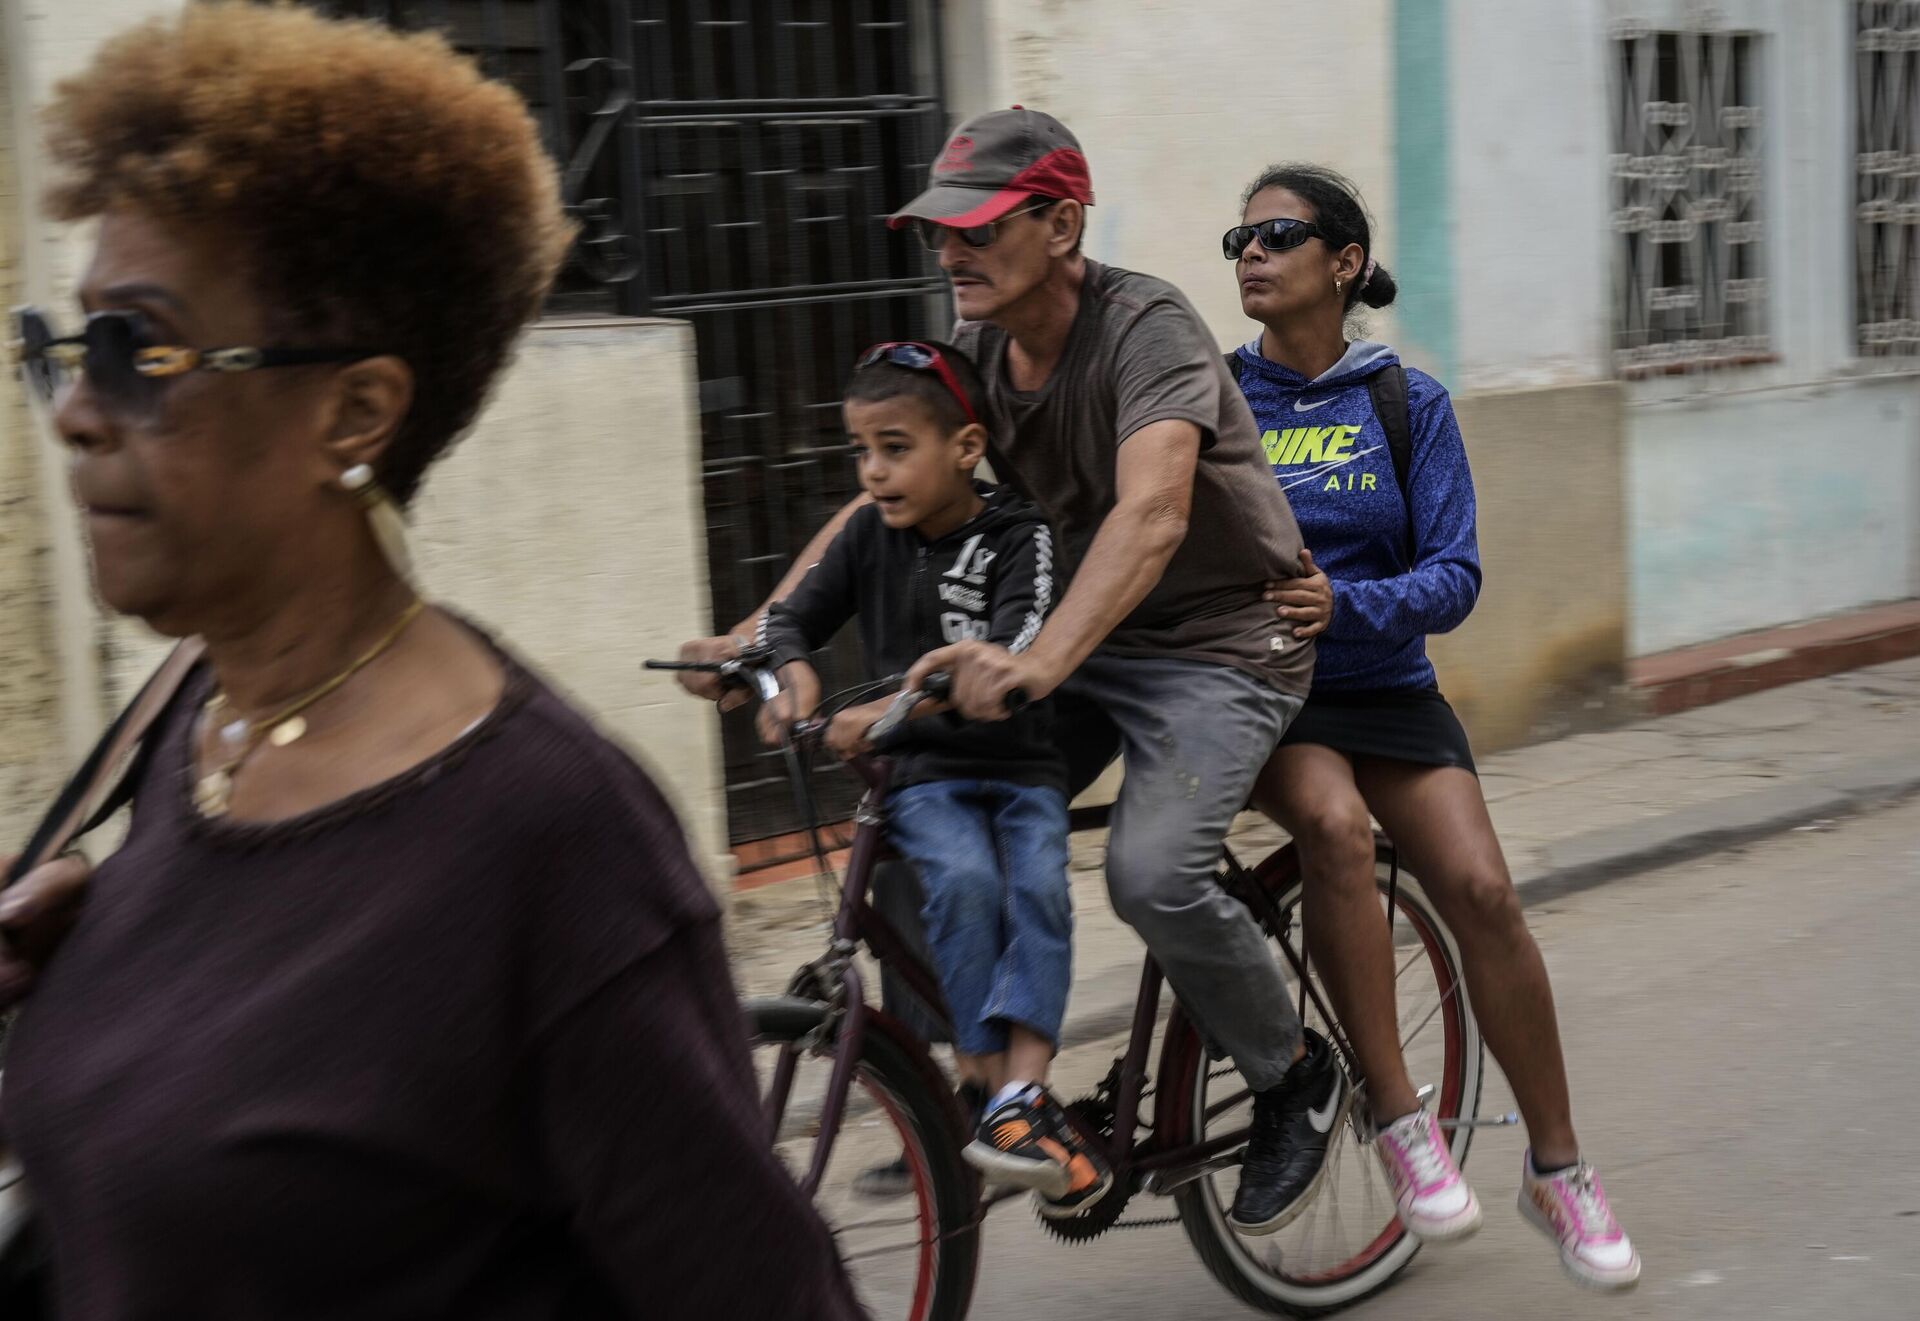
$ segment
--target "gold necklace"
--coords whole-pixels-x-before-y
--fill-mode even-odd
[[[424,601],[416,597],[379,641],[340,672],[303,694],[268,719],[257,723],[240,716],[226,721],[222,715],[232,706],[223,691],[216,691],[203,706],[203,714],[225,748],[236,749],[229,758],[197,780],[194,792],[195,807],[206,817],[222,817],[230,810],[234,776],[264,741],[282,748],[300,739],[307,731],[307,722],[301,713],[345,684],[355,674],[390,648],[424,608]]]

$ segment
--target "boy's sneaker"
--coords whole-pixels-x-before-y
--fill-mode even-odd
[[[1392,1185],[1399,1219],[1411,1234],[1422,1241],[1436,1243],[1462,1239],[1474,1233],[1482,1223],[1481,1207],[1450,1154],[1450,1150],[1433,1118],[1422,1108],[1379,1130],[1375,1138],[1376,1153]]]
[[[990,1183],[1029,1188],[1042,1195],[1041,1213],[1055,1219],[1075,1215],[1097,1202],[1112,1185],[1113,1175],[1100,1155],[1087,1146],[1051,1094],[1036,1085],[988,1112],[981,1120],[975,1138],[962,1154]]]
[[[1529,1151],[1523,1162],[1523,1180],[1517,1204],[1524,1219],[1558,1242],[1563,1267],[1579,1283],[1599,1289],[1626,1289],[1637,1282],[1642,1267],[1638,1254],[1613,1215],[1593,1167],[1585,1162],[1547,1174],[1536,1174]]]
[[[883,1200],[904,1196],[912,1190],[911,1177],[904,1152],[892,1161],[871,1167],[857,1174],[852,1182],[852,1189],[856,1195],[875,1200]],[[988,1097],[986,1087],[964,1080],[957,1089],[957,1096],[971,1128],[977,1126]]]
[[[1344,1123],[1348,1092],[1345,1076],[1325,1039],[1309,1029],[1305,1035],[1306,1053],[1291,1066],[1279,1085],[1254,1093],[1251,1133],[1241,1167],[1240,1182],[1228,1220],[1238,1232],[1249,1235],[1269,1234],[1287,1225],[1303,1211],[1325,1174],[1330,1136]]]

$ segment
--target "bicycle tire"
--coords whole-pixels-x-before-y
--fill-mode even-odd
[[[978,1264],[980,1241],[978,1186],[974,1173],[961,1157],[964,1123],[953,1094],[921,1045],[886,1015],[869,1011],[856,1076],[856,1091],[864,1090],[893,1124],[908,1160],[920,1225],[921,1263],[906,1321],[962,1321],[970,1305]],[[743,1009],[753,1044],[792,1048],[814,1031],[826,1017],[827,1005],[787,996],[744,1000]]]
[[[1231,1294],[1258,1310],[1297,1317],[1317,1317],[1345,1309],[1386,1289],[1414,1258],[1422,1245],[1394,1219],[1389,1219],[1350,1269],[1335,1268],[1319,1283],[1289,1280],[1261,1268],[1247,1245],[1266,1241],[1242,1237],[1228,1223],[1211,1175],[1174,1192],[1182,1225],[1204,1266]],[[1445,1077],[1434,1109],[1437,1118],[1472,1118],[1477,1116],[1484,1073],[1484,1046],[1467,998],[1457,943],[1414,878],[1401,869],[1397,877],[1396,909],[1423,943],[1427,965],[1434,968],[1445,1041]],[[1170,1140],[1198,1143],[1205,1135],[1205,1098],[1210,1062],[1197,1034],[1182,1015],[1184,1041],[1175,1043],[1170,1032],[1167,1051],[1180,1050],[1163,1077],[1163,1095],[1182,1098]],[[1384,895],[1392,862],[1390,847],[1383,842],[1376,849],[1376,884]],[[1291,912],[1300,900],[1300,883],[1296,873],[1276,897],[1281,913]],[[1474,1129],[1456,1128],[1449,1144],[1458,1163],[1464,1165]],[[1339,1129],[1342,1142],[1360,1143],[1350,1122]],[[1350,1153],[1369,1163],[1375,1159],[1369,1150]]]

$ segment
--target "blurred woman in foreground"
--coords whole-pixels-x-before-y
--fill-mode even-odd
[[[52,1242],[59,1315],[65,1318],[851,1316],[856,1312],[822,1224],[767,1148],[713,901],[662,798],[643,772],[491,638],[415,595],[395,530],[430,465],[472,421],[522,324],[536,312],[569,240],[551,168],[523,105],[432,36],[405,36],[287,8],[198,4],[111,41],[57,96],[50,115],[57,217],[101,222],[81,294],[85,330],[63,341],[37,313],[20,317],[29,375],[55,405],[102,599],[169,636],[204,638],[207,653],[151,734],[127,842],[92,875],[81,917],[38,969],[7,1057],[3,1116]],[[24,882],[7,922],[31,949],[35,898],[77,878],[69,859]],[[17,992],[30,967],[16,956],[5,969]]]

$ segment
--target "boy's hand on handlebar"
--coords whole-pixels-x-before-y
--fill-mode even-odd
[[[801,718],[791,691],[783,691],[777,697],[761,706],[755,717],[756,728],[763,745],[776,748],[781,744],[784,730]]]
[[[869,753],[873,750],[868,738],[871,727],[887,711],[891,698],[844,709],[835,715],[828,727],[824,737],[828,748],[842,760]]]
[[[924,655],[909,671],[905,687],[918,690],[927,675],[940,671],[951,673],[953,684],[950,705],[964,717],[975,720],[1005,720],[1012,714],[1006,698],[1018,688],[1033,702],[1046,697],[1058,684],[1051,674],[1044,674],[1029,653],[1015,654],[995,644],[971,640],[943,647]]]
[[[684,690],[696,697],[716,702],[721,711],[733,710],[746,702],[750,696],[739,688],[725,686],[718,674],[684,671],[676,674],[677,681]],[[736,635],[694,639],[683,643],[679,649],[677,659],[684,662],[717,663],[735,659],[740,655],[741,641]]]
[[[1276,617],[1293,622],[1293,635],[1300,640],[1310,639],[1327,629],[1334,610],[1334,597],[1331,582],[1325,573],[1314,566],[1310,552],[1303,548],[1299,557],[1305,576],[1271,581],[1266,584],[1265,599],[1276,604]]]

